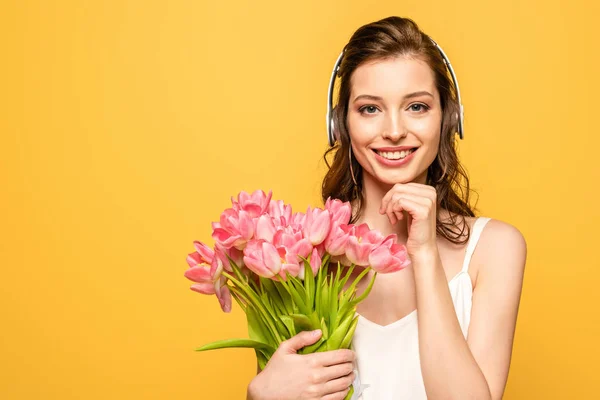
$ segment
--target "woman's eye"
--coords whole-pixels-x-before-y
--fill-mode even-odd
[[[413,104],[409,107],[412,111],[420,112],[421,111],[425,111],[429,109],[429,107],[423,104],[417,103]],[[420,109],[416,109],[414,108],[415,106],[418,107],[420,107]]]
[[[359,113],[360,112],[364,114],[367,110],[371,111],[373,112],[366,112],[368,114],[374,114],[377,109],[377,107],[371,105],[367,105],[359,109]]]

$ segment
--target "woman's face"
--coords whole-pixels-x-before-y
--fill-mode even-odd
[[[425,183],[427,170],[437,154],[440,137],[442,114],[439,96],[434,79],[434,73],[424,61],[399,57],[393,59],[377,61],[360,65],[351,76],[351,90],[348,108],[347,122],[354,155],[364,170],[364,179],[373,179],[385,184],[414,182]]]

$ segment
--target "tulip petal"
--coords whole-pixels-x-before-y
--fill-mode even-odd
[[[186,259],[187,262],[190,267],[193,267],[199,264],[203,263],[203,261],[201,257],[197,252],[189,253]]]
[[[199,293],[204,294],[210,295],[215,294],[214,284],[211,282],[206,282],[202,283],[198,283],[191,286],[190,289]]]
[[[212,282],[210,271],[210,268],[207,264],[202,266],[197,266],[190,268],[184,272],[184,276],[188,279],[192,281],[200,283],[205,282]]]
[[[209,264],[211,263],[214,256],[214,252],[210,247],[203,243],[198,241],[194,241],[194,246],[199,255],[201,256],[205,263]]]

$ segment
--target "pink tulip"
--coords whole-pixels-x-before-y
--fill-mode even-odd
[[[352,211],[351,206],[349,202],[343,202],[337,199],[328,198],[325,204],[325,209],[329,211],[331,215],[332,224],[348,224],[350,220]]]
[[[220,222],[212,222],[213,230],[212,237],[221,245],[226,248],[234,247],[242,251],[245,246],[246,242],[252,238],[254,234],[254,224],[250,214],[243,210],[236,210],[231,208],[225,210],[221,215]]]
[[[253,272],[262,277],[271,278],[281,270],[282,264],[280,256],[274,245],[264,240],[259,239],[257,240],[251,240],[247,245],[243,251],[244,255],[243,259],[246,266]]]
[[[232,303],[232,297],[228,286],[224,284],[216,294],[221,307],[224,312],[228,313],[231,311]]]
[[[203,283],[199,283],[191,285],[190,289],[199,293],[209,295],[215,294],[215,292],[214,283],[210,282],[201,282]]]
[[[301,231],[295,231],[289,227],[285,229],[280,228],[274,236],[273,243],[278,250],[282,251],[286,254],[292,254],[306,258],[311,254],[313,247],[310,241],[302,235]]]
[[[318,208],[311,209],[310,206],[307,211],[303,227],[303,232],[305,237],[308,238],[312,245],[317,245],[323,242],[329,233],[331,226],[331,215],[329,211]]]
[[[228,285],[226,285],[226,278],[222,276],[214,282],[203,282],[195,284],[191,286],[191,290],[198,292],[198,293],[210,295],[215,294],[223,311],[227,313],[231,311],[231,294]]]
[[[188,254],[187,261],[190,268],[184,272],[184,276],[194,282],[190,289],[199,293],[209,295],[216,294],[223,312],[231,312],[231,294],[226,284],[227,280],[222,274],[224,265],[222,259],[225,253],[218,249],[214,251],[204,244],[198,241],[194,241],[194,245],[196,252]],[[233,258],[237,256],[235,252],[240,250],[233,249],[229,254],[234,254]],[[226,264],[229,266],[228,259]]]
[[[322,258],[317,249],[318,248],[314,248],[310,258],[310,263],[313,274],[314,275],[316,275],[321,267],[322,259]]]
[[[291,221],[289,225],[293,228],[301,231],[303,226],[304,226],[306,218],[306,217],[305,213],[297,212],[292,215]]]
[[[238,195],[237,202],[232,197],[233,208],[237,211],[243,210],[249,214],[251,218],[257,218],[268,210],[272,195],[272,190],[267,194],[261,190],[256,190],[251,195],[244,191],[241,191]]]
[[[210,264],[211,263],[214,256],[214,251],[204,243],[198,241],[194,241],[193,244],[196,250],[197,254],[203,262],[204,263]],[[192,265],[190,264],[190,266],[194,266]]]
[[[309,240],[303,236],[301,230],[295,229],[290,226],[278,229],[273,238],[273,244],[277,250],[282,262],[282,267],[279,272],[279,276],[286,280],[286,272],[293,276],[301,276],[303,269],[303,260],[299,257],[307,258],[312,253],[313,247]]]
[[[243,258],[243,251],[239,250],[234,247],[228,249],[224,247],[217,242],[215,245],[215,255],[220,258],[224,268],[229,272],[233,272],[233,269],[229,260],[230,259],[234,262],[236,266],[240,269],[244,267]]]
[[[283,255],[285,263],[282,263],[282,267],[279,273],[279,275],[283,280],[287,280],[287,274],[296,277],[300,277],[303,273],[304,268],[303,265],[298,258],[298,256],[292,253],[287,253]]]
[[[289,225],[292,219],[292,209],[290,205],[286,205],[282,200],[271,200],[268,210],[268,214],[274,219],[274,222],[277,227],[285,226]]]
[[[273,237],[276,231],[276,229],[273,218],[268,214],[262,214],[256,221],[255,238],[264,240],[269,242],[273,242]]]
[[[376,271],[382,273],[389,273],[398,271],[408,266],[411,262],[407,254],[407,250],[405,246],[397,243],[384,243],[373,250],[369,256],[369,265]]]
[[[377,231],[374,230],[370,230],[367,224],[363,224],[353,227],[347,244],[346,253],[347,258],[353,263],[358,266],[369,266],[369,255],[374,249],[383,243],[386,238]]]
[[[330,232],[324,242],[325,250],[333,256],[337,256],[345,254],[348,241],[350,237],[353,225],[341,224],[334,223],[331,228]]]
[[[204,244],[198,241],[194,241],[194,247],[196,248],[196,252],[188,254],[186,260],[190,268],[184,272],[184,276],[189,279],[201,285],[204,291],[203,294],[214,294],[212,293],[204,293],[208,291],[203,284],[213,284],[216,275],[211,272],[211,265],[214,260],[214,251]]]

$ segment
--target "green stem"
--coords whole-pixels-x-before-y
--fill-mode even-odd
[[[377,272],[375,272],[367,287],[360,296],[353,300],[352,299],[352,304],[356,305],[367,297],[371,290],[375,281],[376,275],[377,277]]]
[[[265,308],[260,299],[256,297],[256,294],[249,290],[247,285],[244,285],[234,277],[227,272],[223,270],[222,274],[229,279],[245,293],[259,311],[262,313],[274,336],[278,342],[278,344],[283,341],[280,336],[278,331]]]

